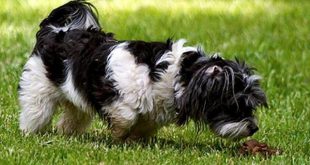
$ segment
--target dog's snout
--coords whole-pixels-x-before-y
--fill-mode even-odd
[[[252,123],[253,124],[248,125],[249,135],[251,136],[252,135],[259,130],[258,126],[256,124]]]

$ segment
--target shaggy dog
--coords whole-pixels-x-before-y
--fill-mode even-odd
[[[244,63],[237,60],[225,60],[216,54],[208,58],[199,47],[184,46],[185,40],[161,42],[127,41],[116,40],[111,33],[106,33],[102,31],[92,5],[84,1],[72,1],[55,9],[41,23],[36,36],[37,41],[32,54],[25,65],[19,84],[19,99],[21,107],[20,120],[20,129],[25,133],[34,133],[43,131],[50,123],[55,110],[58,105],[64,105],[65,109],[57,125],[58,131],[65,134],[81,133],[89,126],[95,114],[108,122],[113,136],[119,139],[135,139],[153,136],[159,128],[172,123],[180,125],[186,124],[189,120],[193,120],[199,128],[207,126],[218,136],[236,139],[250,136],[258,130],[257,121],[254,115],[254,111],[258,106],[267,105],[265,95],[259,84],[260,77],[254,74],[253,70]]]

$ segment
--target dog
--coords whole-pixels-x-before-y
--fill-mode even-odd
[[[155,135],[159,128],[172,124],[183,125],[192,120],[198,128],[207,127],[218,136],[230,139],[239,139],[253,135],[258,129],[257,119],[254,114],[258,107],[267,106],[266,96],[260,85],[260,77],[254,73],[254,69],[238,59],[232,60],[224,59],[217,54],[208,56],[200,47],[190,46],[185,46],[186,41],[182,39],[175,41],[169,39],[165,42],[147,42],[134,40],[122,41],[117,40],[112,33],[102,32],[95,8],[91,3],[83,1],[71,1],[55,9],[41,23],[36,36],[36,43],[33,51],[25,65],[20,79],[18,92],[21,109],[19,129],[26,134],[43,132],[49,127],[56,108],[61,104],[64,110],[57,124],[57,130],[61,133],[70,135],[83,133],[96,115],[107,122],[113,137],[120,140],[148,138]]]

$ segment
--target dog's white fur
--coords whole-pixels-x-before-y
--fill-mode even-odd
[[[225,123],[216,127],[218,128],[214,131],[216,131],[218,135],[223,136],[229,135],[230,136],[228,137],[233,139],[238,137],[239,136],[245,136],[249,134],[247,127],[252,123],[246,119],[245,119],[238,122]],[[252,118],[255,119],[252,121],[256,124],[257,124],[257,120],[256,118]]]
[[[83,29],[85,30],[89,28],[90,27],[98,29],[100,29],[100,27],[93,16],[92,15],[89,11],[86,11],[85,16],[83,17],[78,17],[78,12],[79,12],[78,10],[70,16],[69,15],[69,19],[73,19],[75,20],[63,27],[58,27],[51,25],[48,26],[53,29],[53,32],[58,33],[61,31],[66,32],[70,29],[70,30],[79,29]]]
[[[79,109],[84,112],[88,113],[92,113],[92,111],[89,104],[88,104],[78,90],[75,88],[74,83],[72,77],[72,72],[70,68],[70,66],[69,65],[67,71],[68,69],[66,80],[61,87],[61,90],[63,94],[66,98],[69,101]]]
[[[19,99],[22,110],[20,117],[20,129],[26,132],[37,132],[45,128],[45,126],[49,124],[51,120],[51,118],[54,113],[54,108],[61,96],[60,92],[46,76],[46,70],[44,65],[40,57],[36,56],[32,56],[25,65],[24,70],[22,74],[19,86],[25,90],[20,90],[20,95]]]

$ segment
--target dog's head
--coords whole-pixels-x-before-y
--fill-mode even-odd
[[[191,118],[196,122],[198,126],[208,125],[214,133],[222,137],[237,139],[253,135],[258,130],[257,121],[254,115],[255,109],[259,106],[267,106],[266,96],[259,83],[260,77],[254,74],[253,69],[249,67],[243,62],[241,62],[237,59],[233,61],[229,60],[225,60],[217,55],[215,55],[209,58],[201,57],[203,60],[198,60],[188,68],[186,68],[184,74],[190,75],[191,78],[183,86],[183,90],[177,94],[179,95],[176,99],[179,111],[178,115],[178,123],[183,124]]]

